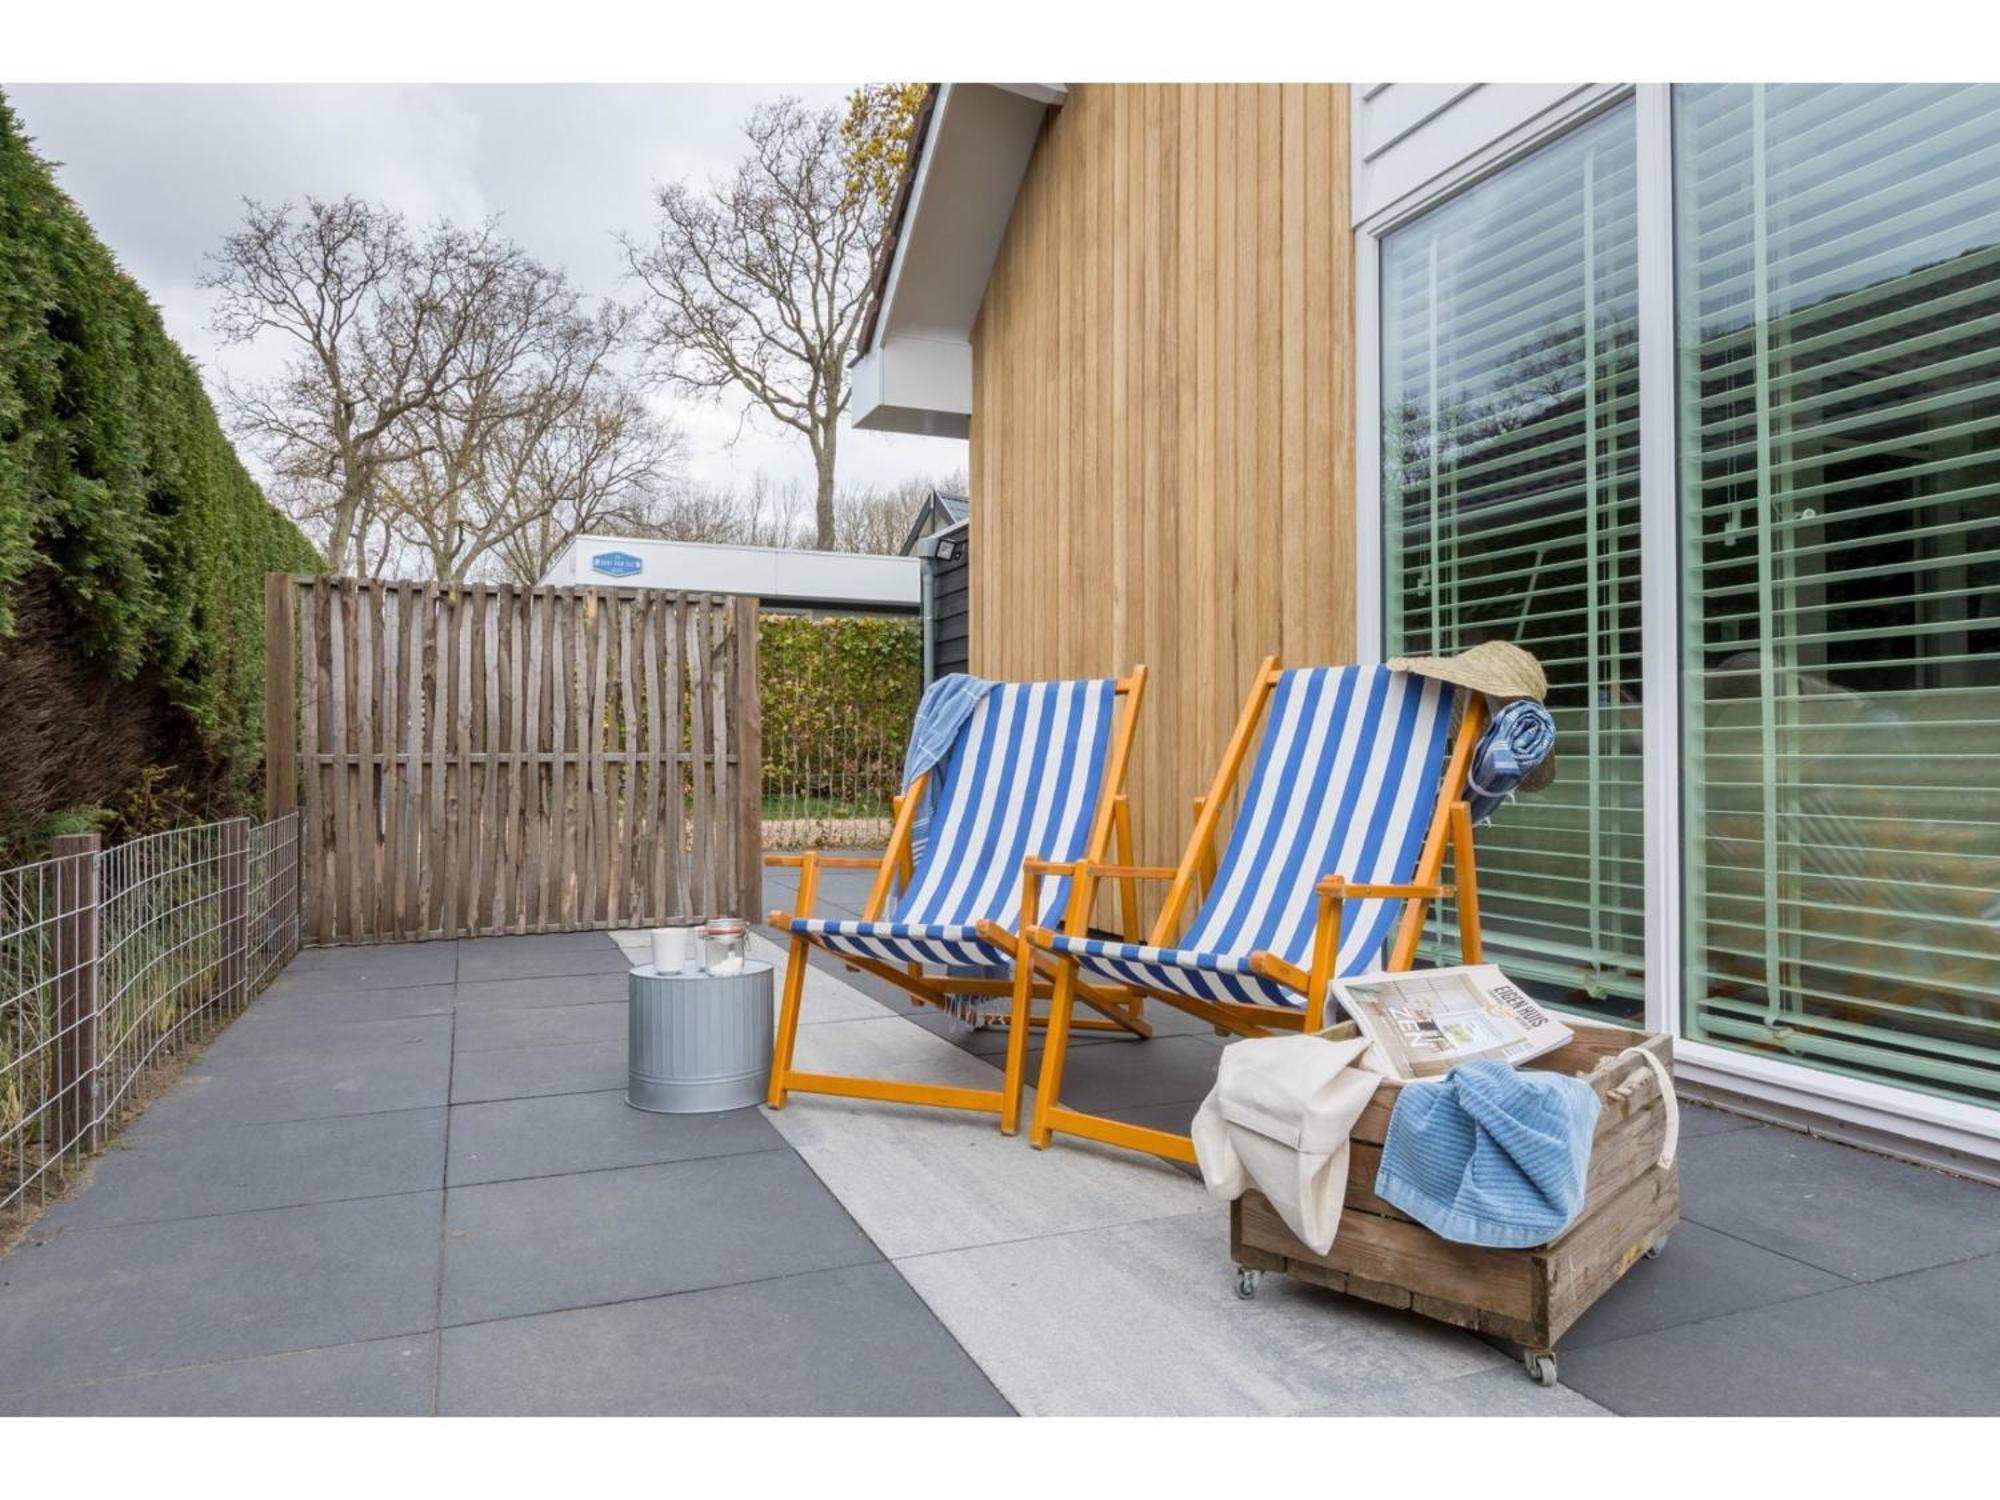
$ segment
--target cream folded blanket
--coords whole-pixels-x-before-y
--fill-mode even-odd
[[[1346,1191],[1350,1131],[1382,1079],[1362,1062],[1371,1044],[1363,1037],[1337,1041],[1309,1034],[1238,1041],[1223,1049],[1216,1084],[1199,1109],[1190,1132],[1208,1192],[1232,1202],[1252,1185],[1265,1195],[1293,1233],[1317,1254],[1327,1254],[1335,1239]]]

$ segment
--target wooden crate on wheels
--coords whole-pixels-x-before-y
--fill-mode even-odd
[[[1668,1109],[1653,1070],[1641,1058],[1617,1055],[1640,1044],[1670,1067],[1671,1039],[1617,1028],[1571,1023],[1576,1037],[1564,1047],[1526,1065],[1585,1077],[1601,1099],[1583,1211],[1559,1239],[1532,1249],[1492,1249],[1447,1242],[1376,1196],[1373,1189],[1398,1085],[1385,1082],[1352,1131],[1347,1195],[1335,1244],[1324,1257],[1297,1241],[1261,1193],[1248,1192],[1232,1206],[1231,1241],[1239,1296],[1252,1296],[1264,1271],[1275,1271],[1369,1301],[1414,1312],[1507,1341],[1519,1349],[1527,1372],[1547,1386],[1556,1383],[1555,1342],[1642,1256],[1657,1254],[1679,1217],[1678,1166],[1660,1167]]]

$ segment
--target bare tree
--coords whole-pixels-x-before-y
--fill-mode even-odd
[[[244,224],[210,258],[201,283],[219,294],[213,325],[224,342],[240,344],[272,331],[297,345],[278,378],[243,386],[222,385],[236,429],[262,451],[303,516],[323,530],[327,565],[367,568],[366,538],[380,514],[379,481],[385,468],[421,457],[430,441],[411,417],[461,394],[479,366],[468,354],[529,262],[489,224],[468,231],[443,222],[413,237],[400,214],[350,196],[333,202],[308,197],[302,208],[246,200]]]
[[[615,366],[629,315],[615,306],[587,315],[564,277],[532,267],[521,275],[493,318],[465,348],[468,370],[452,396],[410,414],[409,459],[384,470],[383,482],[391,525],[426,558],[433,576],[448,580],[472,576],[489,555],[523,534],[562,533],[581,517],[595,523],[661,475],[657,472],[678,443],[678,435],[652,418]]]
[[[664,497],[652,517],[650,527],[633,533],[671,541],[733,544],[768,547],[795,547],[807,539],[801,521],[807,498],[799,485],[776,483],[760,470],[747,489],[711,484],[682,487]]]
[[[816,468],[815,533],[820,548],[835,545],[835,464],[838,424],[849,397],[848,364],[866,299],[870,264],[885,217],[880,195],[855,188],[840,110],[814,111],[789,98],[757,108],[743,127],[751,149],[731,178],[702,190],[680,181],[657,189],[659,220],[650,245],[625,241],[630,266],[652,295],[648,340],[661,376],[682,393],[713,398],[737,389],[767,415],[805,436]]]
[[[911,478],[891,486],[843,489],[836,496],[836,548],[843,551],[892,554],[900,548],[920,509],[933,491],[962,495],[966,493],[966,477],[963,471],[940,478]]]
[[[678,429],[654,415],[632,387],[619,381],[587,399],[539,435],[520,471],[524,503],[518,503],[522,519],[496,540],[491,555],[508,578],[528,585],[540,580],[564,546],[577,536],[597,531],[645,537],[660,534],[660,517],[675,495],[683,490],[684,438]]]

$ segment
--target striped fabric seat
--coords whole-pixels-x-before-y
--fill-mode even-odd
[[[980,938],[976,924],[987,919],[1015,933],[1020,927],[1023,859],[1074,860],[1084,855],[1097,809],[1116,704],[1115,679],[999,685],[975,708],[937,774],[940,778],[928,845],[895,911],[883,921],[794,919],[790,931],[815,938],[830,951],[890,962],[940,967],[1009,965],[1013,956]],[[1058,921],[1068,897],[1069,881],[1051,878],[1041,885],[1038,921]]]
[[[1250,971],[1251,954],[1265,951],[1308,970],[1317,911],[1316,882],[1335,873],[1357,883],[1408,883],[1437,805],[1450,728],[1452,688],[1438,681],[1374,667],[1286,670],[1273,690],[1261,746],[1227,847],[1205,902],[1176,948],[1063,935],[1054,939],[1054,951],[1075,956],[1089,974],[1207,1000],[1304,1008],[1304,997]],[[1343,904],[1340,945],[1334,972],[1344,978],[1373,966],[1402,906],[1401,901],[1350,899]]]

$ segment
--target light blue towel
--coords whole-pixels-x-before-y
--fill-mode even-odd
[[[916,711],[904,762],[902,786],[905,793],[918,777],[936,769],[946,760],[967,720],[997,684],[971,675],[959,673],[940,676],[928,685]],[[932,811],[937,801],[936,776],[932,777],[914,814],[911,835],[913,861],[921,863],[927,844]]]
[[[1484,824],[1499,807],[1511,800],[1515,790],[1526,776],[1543,764],[1553,750],[1557,727],[1545,706],[1532,699],[1516,699],[1498,710],[1475,749],[1468,776],[1470,811],[1474,824]]]
[[[1523,1071],[1495,1059],[1458,1065],[1443,1081],[1404,1085],[1394,1107],[1374,1190],[1380,1197],[1447,1240],[1488,1247],[1517,1248],[1543,1244],[1557,1237],[1581,1212],[1600,1100],[1589,1084],[1580,1078],[1543,1071]]]

